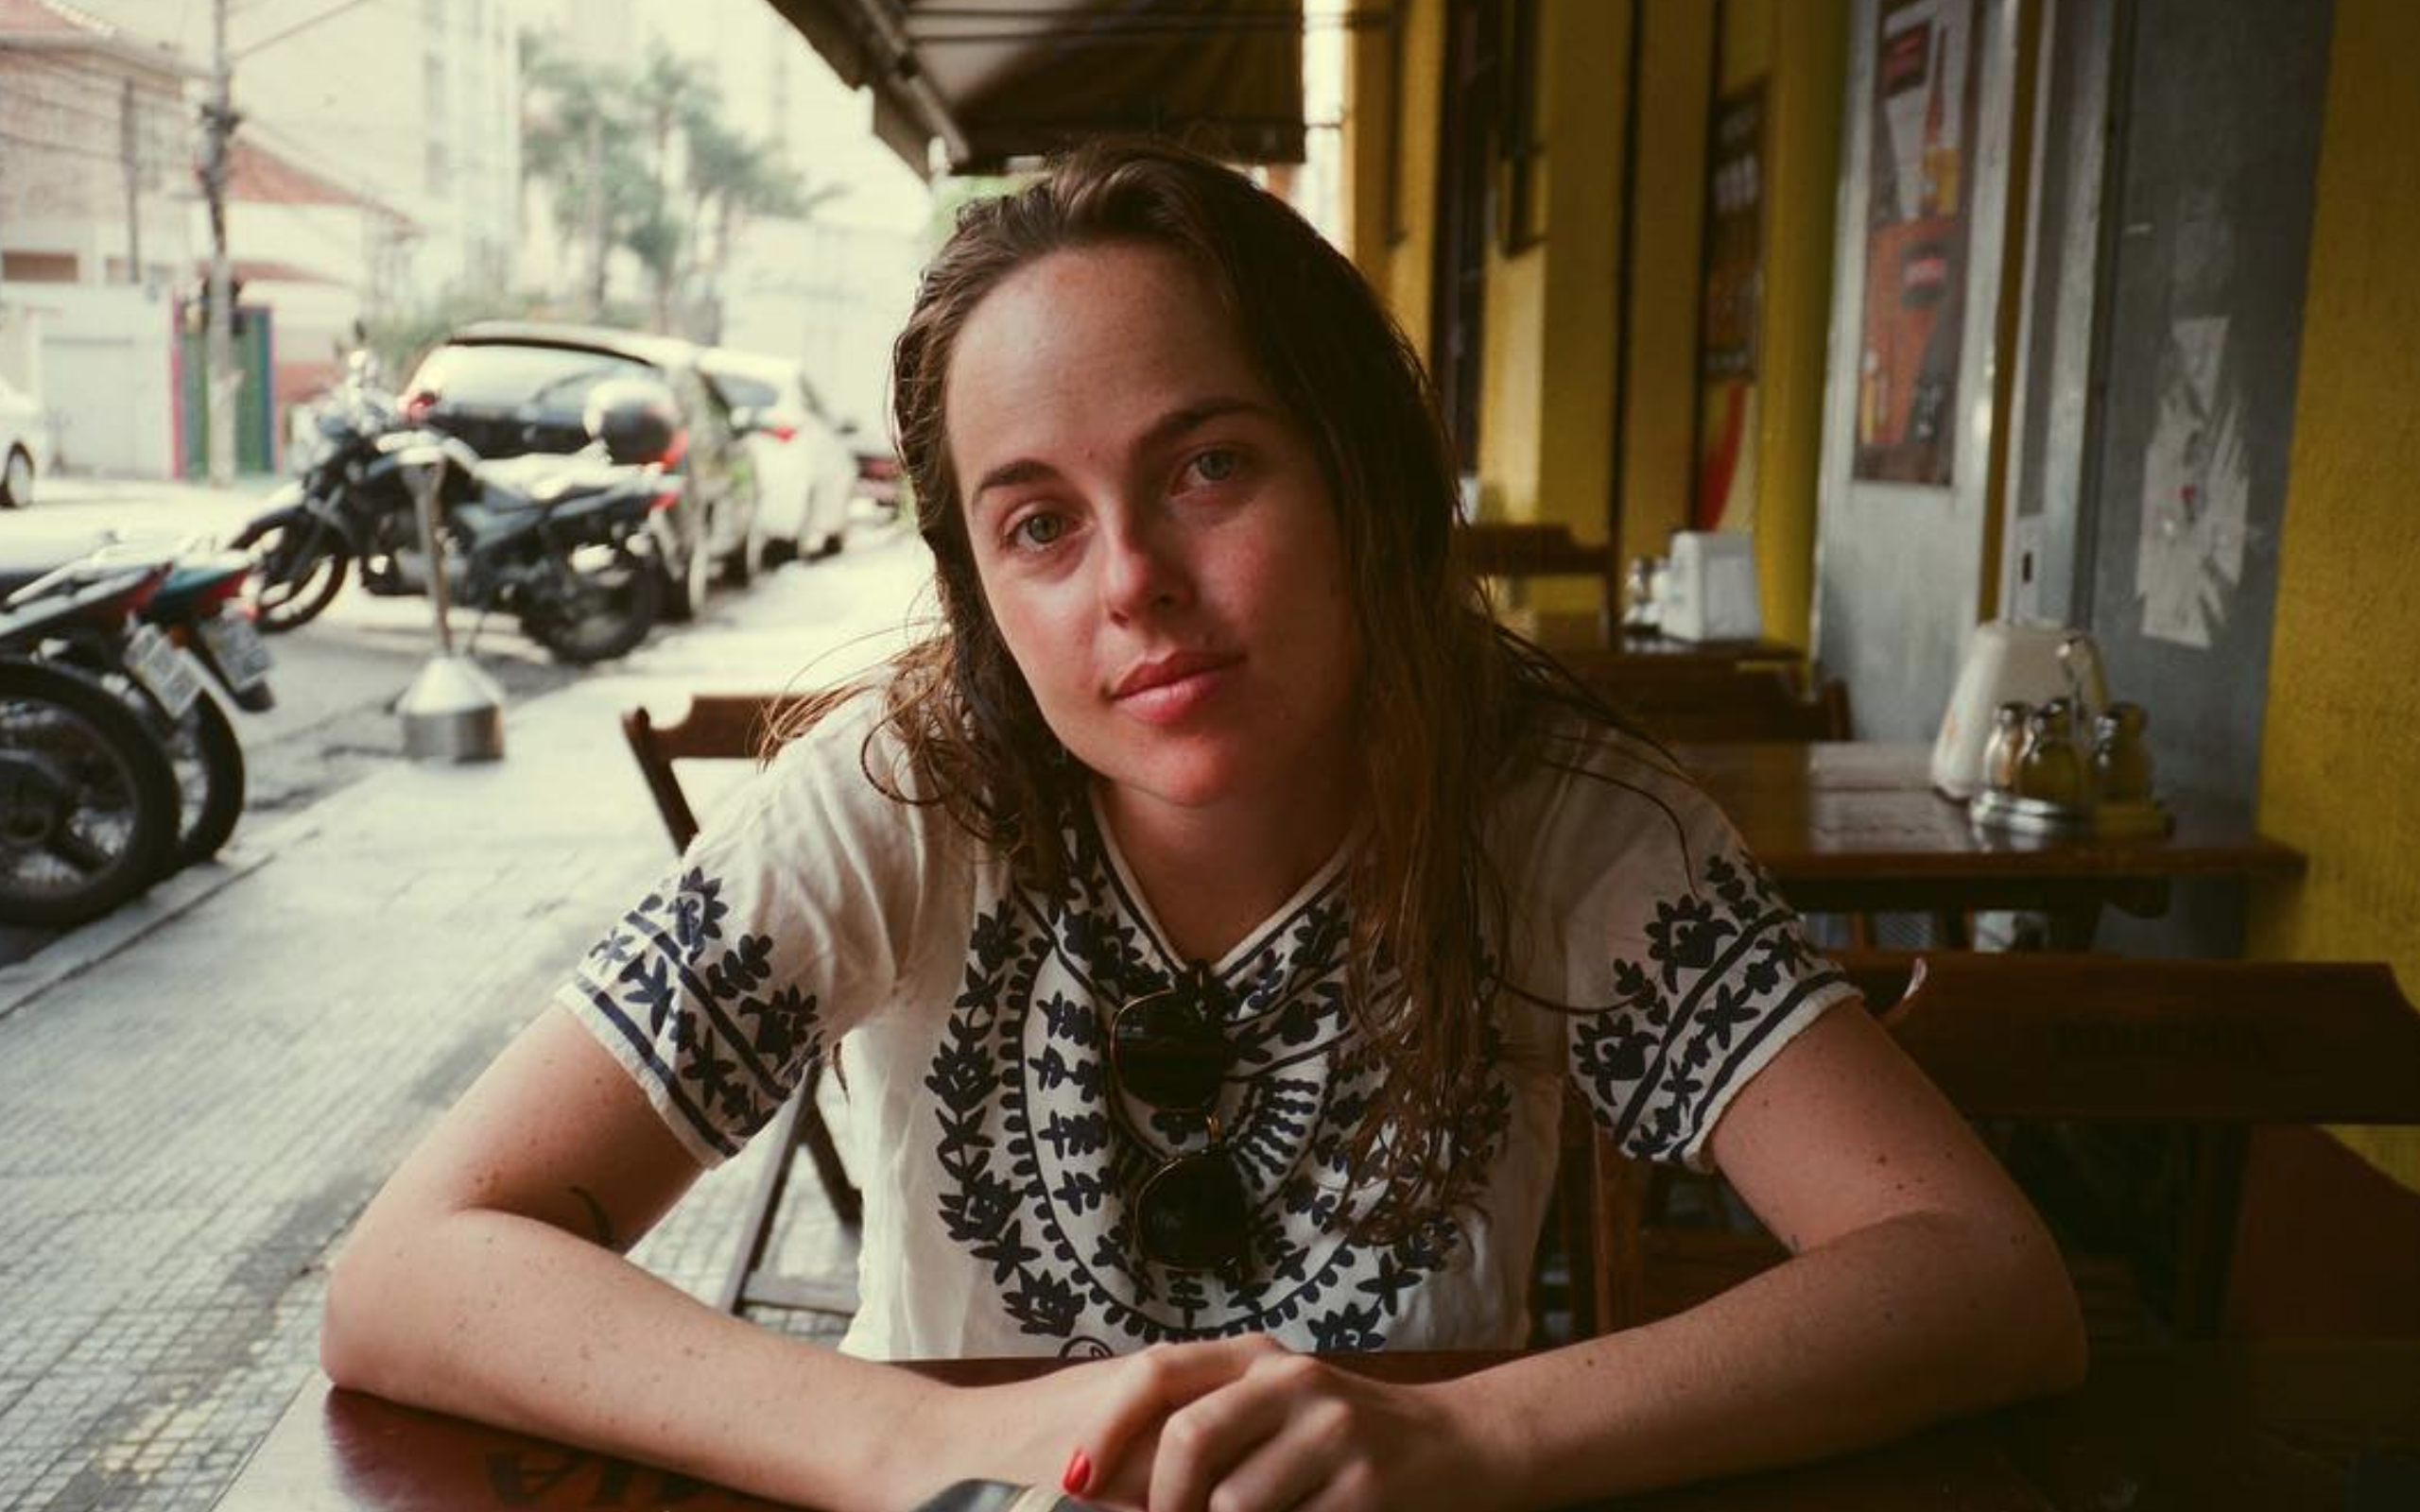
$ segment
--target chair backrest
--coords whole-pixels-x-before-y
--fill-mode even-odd
[[[1914,964],[1906,995],[1880,1011],[1882,1023],[1962,1110],[1975,1118],[2096,1123],[2342,1124],[2420,1125],[2420,1020],[2385,964],[2124,959],[2021,953],[1984,954],[1929,954]]]
[[[2420,1018],[2385,964],[2148,960],[2029,953],[1856,954],[1840,961],[1884,1026],[1962,1112],[1976,1120],[2243,1127],[2329,1123],[2420,1125]],[[1781,1258],[1777,1246],[1755,1243],[1688,1244],[1648,1222],[1645,1172],[1597,1132],[1587,1163],[1559,1185],[1565,1203],[1585,1202],[1591,1218],[1573,1234],[1575,1274],[1586,1273],[1590,1291],[1574,1305],[1582,1332],[1657,1316],[1645,1267],[1696,1264],[1710,1280],[1686,1278],[1681,1289],[1705,1296]],[[2197,1193],[2187,1226],[2217,1248],[2182,1285],[2180,1308],[2187,1328],[2214,1328],[2234,1208],[2231,1194]]]
[[[1852,737],[1847,686],[1839,679],[1826,679],[1809,691],[1792,667],[1770,665],[1704,665],[1582,653],[1564,655],[1564,664],[1593,691],[1639,722],[1648,731],[1668,742],[1844,740]]]
[[[697,833],[698,822],[672,765],[683,759],[746,760],[758,757],[774,721],[803,695],[694,695],[683,717],[676,723],[657,725],[644,706],[631,707],[622,717],[622,729],[676,850],[684,850]]]
[[[1612,604],[1617,593],[1620,567],[1613,546],[1582,543],[1574,538],[1565,524],[1535,523],[1480,523],[1458,526],[1458,542],[1463,558],[1478,575],[1499,577],[1585,576],[1599,579]]]

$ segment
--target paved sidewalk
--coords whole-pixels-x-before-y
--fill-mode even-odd
[[[817,654],[852,643],[856,662],[878,656],[920,591],[930,564],[912,536],[900,531],[816,567],[789,567],[615,669],[508,711],[506,761],[483,766],[393,766],[252,837],[234,864],[192,883],[182,912],[164,905],[109,952],[87,940],[66,974],[39,956],[0,976],[0,1507],[206,1509],[314,1366],[318,1311],[332,1249],[385,1175],[517,1027],[543,1005],[562,973],[671,857],[616,724],[620,711],[640,700],[672,713],[689,689],[784,686]],[[640,1250],[640,1259],[679,1283],[701,1289],[725,1263],[754,1152],[707,1179]],[[790,1263],[847,1263],[829,1219],[794,1226]]]

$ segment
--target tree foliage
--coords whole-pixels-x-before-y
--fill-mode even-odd
[[[804,216],[838,190],[833,186],[813,186],[785,161],[779,142],[748,138],[724,122],[709,82],[697,67],[653,43],[636,71],[570,58],[544,33],[524,32],[522,68],[525,86],[524,177],[547,184],[557,232],[565,244],[582,248],[588,312],[597,318],[605,309],[611,254],[616,248],[629,253],[647,274],[652,328],[670,332],[686,305],[711,307],[735,246],[752,216]]]

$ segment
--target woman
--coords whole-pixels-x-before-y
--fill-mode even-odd
[[[322,1353],[337,1381],[831,1508],[899,1508],[960,1477],[1042,1482],[1153,1512],[1537,1506],[1822,1453],[2074,1379],[2083,1367],[2077,1311],[2054,1247],[2000,1171],[1818,958],[1702,796],[1493,625],[1451,545],[1455,490],[1417,364],[1351,268],[1282,206],[1227,170],[1164,147],[1086,149],[1024,193],[972,207],[930,270],[895,353],[894,413],[947,627],[802,721],[734,817],[619,924],[372,1205],[333,1279]],[[1566,1081],[1634,1153],[1720,1168],[1795,1256],[1686,1315],[1431,1386],[1382,1386],[1321,1365],[1310,1349],[1516,1345]],[[753,1130],[841,1033],[865,1197],[860,1313],[838,1353],[715,1314],[615,1255]],[[1105,1356],[1013,1387],[942,1388],[877,1360],[1011,1353]]]

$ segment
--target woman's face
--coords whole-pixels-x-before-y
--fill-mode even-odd
[[[1054,253],[1017,271],[983,299],[960,329],[946,382],[948,439],[977,572],[994,618],[1054,733],[1122,799],[1204,810],[1237,801],[1297,799],[1330,787],[1349,767],[1353,690],[1361,661],[1333,503],[1309,441],[1270,394],[1210,288],[1180,255],[1161,248],[1115,245]]]

